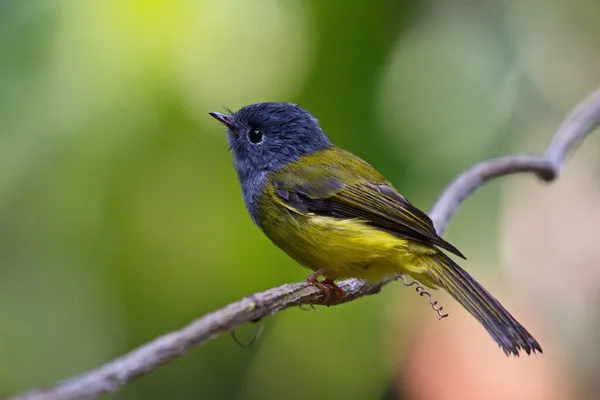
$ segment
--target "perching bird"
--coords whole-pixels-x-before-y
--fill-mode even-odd
[[[228,127],[228,142],[246,206],[253,221],[275,244],[302,265],[314,271],[306,280],[328,292],[327,285],[335,289],[340,297],[344,292],[334,283],[335,279],[353,277],[376,283],[388,275],[407,274],[430,288],[443,288],[480,322],[505,353],[518,355],[521,349],[528,354],[542,351],[540,345],[518,321],[488,292],[442,250],[464,258],[461,252],[437,235],[430,218],[401,195],[388,180],[362,159],[332,144],[312,115],[297,105],[273,102],[249,105],[232,114],[210,112],[212,116]],[[325,277],[324,281],[318,281],[319,276]]]

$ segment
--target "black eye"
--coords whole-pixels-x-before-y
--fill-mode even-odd
[[[263,135],[261,131],[257,129],[252,129],[248,134],[248,140],[253,144],[258,144],[262,142],[263,140]]]

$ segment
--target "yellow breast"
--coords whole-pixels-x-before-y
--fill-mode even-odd
[[[410,264],[409,242],[370,226],[357,219],[340,219],[309,214],[297,214],[287,210],[279,210],[285,216],[277,221],[267,221],[263,228],[267,236],[279,247],[302,265],[313,270],[327,268],[325,276],[332,279],[354,277],[372,281],[379,281],[385,276],[401,272],[401,266]],[[406,262],[401,262],[404,257]]]

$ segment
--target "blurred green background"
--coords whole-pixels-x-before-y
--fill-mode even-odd
[[[308,273],[279,251],[254,227],[246,213],[228,152],[224,131],[207,113],[260,101],[293,101],[312,111],[334,142],[374,164],[416,205],[427,210],[447,181],[477,160],[513,151],[542,151],[567,111],[600,82],[600,4],[594,0],[555,1],[339,0],[3,0],[0,7],[0,391],[6,394],[52,383],[83,372],[245,295],[306,277]],[[436,318],[425,300],[398,284],[387,287],[381,294],[317,312],[286,311],[266,320],[263,336],[250,349],[239,348],[227,334],[123,388],[114,399],[425,398],[409,387],[411,365],[406,364],[423,319]],[[595,356],[582,362],[576,357],[552,358],[552,343],[569,351],[569,333],[555,333],[568,309],[551,310],[542,303],[554,293],[550,288],[531,300],[515,282],[520,276],[506,275],[499,244],[504,186],[495,181],[468,200],[453,221],[447,237],[470,258],[462,265],[486,285],[538,317],[534,332],[550,339],[543,362],[563,365],[559,381],[578,376],[573,386],[593,395],[596,376],[581,374],[597,364]],[[249,325],[238,332],[239,338],[250,339],[258,327]],[[453,316],[464,312],[441,294]],[[502,354],[490,339],[484,352]],[[595,331],[584,330],[592,343]],[[452,317],[438,324],[453,324]],[[480,330],[475,323],[466,330]]]

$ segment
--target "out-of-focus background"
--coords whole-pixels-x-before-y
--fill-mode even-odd
[[[256,291],[306,278],[307,272],[268,242],[246,215],[222,127],[206,113],[266,100],[296,101],[317,116],[333,141],[374,164],[416,205],[427,210],[448,180],[476,161],[513,151],[542,152],[566,112],[600,83],[600,3],[595,0],[466,1],[456,0],[401,1],[153,0],[5,0],[0,3],[0,394],[51,384],[92,368],[203,314]],[[541,342],[545,355],[507,359],[478,323],[442,292],[434,294],[451,317],[439,322],[425,299],[399,283],[388,286],[381,294],[317,312],[290,309],[266,320],[262,337],[250,348],[240,348],[227,334],[124,388],[113,399],[274,399],[287,398],[428,399],[580,399],[600,397],[600,245],[597,227],[600,222],[600,141],[592,135],[569,162],[559,182],[545,186],[529,176],[509,178],[489,184],[464,203],[445,236],[470,258],[461,264],[501,300]],[[249,340],[258,328],[253,324],[237,331],[240,340]]]

